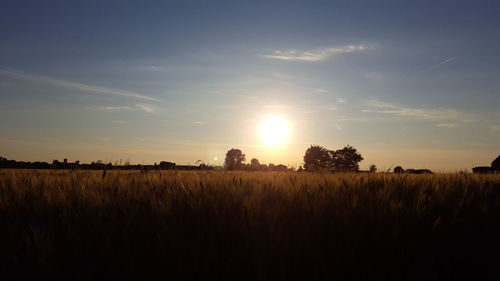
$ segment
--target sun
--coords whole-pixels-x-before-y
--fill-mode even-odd
[[[270,116],[265,119],[260,123],[258,131],[259,132],[259,136],[263,144],[271,148],[278,148],[285,144],[288,139],[290,132],[290,128],[289,124],[286,119],[280,116]]]

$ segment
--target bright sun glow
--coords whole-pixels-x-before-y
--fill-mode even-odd
[[[259,130],[259,135],[264,144],[269,147],[274,148],[278,148],[282,146],[287,140],[289,136],[290,132],[290,127],[288,123],[284,118],[277,116],[273,116],[265,119],[260,123]]]

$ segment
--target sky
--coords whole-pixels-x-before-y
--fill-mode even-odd
[[[381,170],[391,169],[398,165],[408,168],[428,168],[436,171],[451,172],[489,164],[500,154],[500,7],[500,2],[495,0],[387,1],[269,1],[125,1],[47,1],[2,0],[0,7],[0,155],[9,159],[29,161],[78,160],[83,162],[128,160],[133,163],[148,164],[163,161],[194,165],[199,159],[208,164],[221,165],[228,149],[240,148],[249,160],[257,157],[261,163],[279,163],[296,167],[302,165],[305,150],[313,144],[336,150],[351,144],[363,155],[362,170],[374,163]],[[290,133],[286,143],[278,148],[267,148],[258,137],[258,125],[268,116],[280,116],[289,121]]]

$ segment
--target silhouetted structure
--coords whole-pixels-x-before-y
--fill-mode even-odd
[[[156,163],[153,165],[143,165],[139,164],[131,165],[127,161],[125,165],[118,165],[116,161],[114,166],[112,163],[105,163],[100,160],[95,161],[88,164],[84,163],[80,163],[80,161],[70,162],[66,159],[62,162],[54,159],[51,164],[44,162],[28,162],[9,160],[3,157],[0,157],[0,168],[11,169],[56,169],[79,170],[138,170],[144,173],[154,170],[214,170],[223,168],[209,165],[202,162],[198,165],[177,165],[176,163],[165,161],[161,161],[158,166]],[[257,159],[254,159],[253,164],[245,164],[240,162],[233,170],[256,171],[275,171],[280,172],[293,171],[293,169],[281,164],[276,165],[272,164],[267,165],[259,163]],[[103,173],[104,178],[107,173]]]
[[[497,172],[498,173],[500,173],[500,154],[491,164],[491,168]]]
[[[169,162],[165,161],[161,161],[159,165],[160,169],[164,170],[168,170],[175,169],[176,165],[176,163]]]
[[[500,155],[494,160],[493,160],[490,167],[486,166],[481,166],[475,167],[471,170],[473,170],[473,173],[480,174],[489,174],[500,173]]]
[[[57,160],[53,160],[51,164],[44,162],[28,162],[9,160],[3,157],[0,157],[0,168],[13,169],[49,169],[94,170],[139,170],[144,173],[150,170],[215,170],[215,167],[206,165],[203,163],[198,166],[186,165],[176,165],[175,163],[164,161],[160,162],[160,165],[142,165],[138,164],[134,165],[127,164],[123,165],[114,165],[111,163],[107,163],[107,164],[100,160],[98,160],[89,164],[81,164],[78,160],[72,163],[65,159],[61,162]]]
[[[473,170],[473,173],[480,174],[492,174],[496,172],[493,168],[486,166],[478,166],[480,167],[475,167],[471,170]]]

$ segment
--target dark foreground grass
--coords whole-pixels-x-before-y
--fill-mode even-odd
[[[154,172],[147,173],[111,171],[103,178],[101,172],[40,171],[0,170],[0,278],[7,280],[41,279],[90,280],[379,280],[497,280],[500,276],[500,176],[450,175],[322,174],[292,173],[209,172]]]

